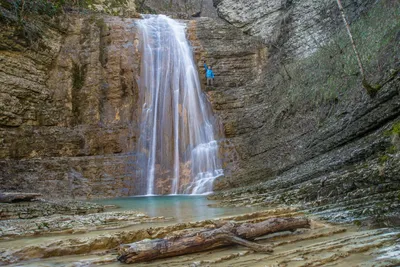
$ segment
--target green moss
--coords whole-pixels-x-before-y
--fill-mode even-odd
[[[400,136],[400,122],[398,122],[393,126],[392,131],[392,135],[396,135]]]
[[[105,18],[98,18],[96,21],[96,25],[101,29],[105,29],[107,27],[105,22],[104,19]]]
[[[395,135],[400,136],[400,122],[398,122],[394,124],[391,129],[384,132],[384,135],[387,136],[391,136]]]
[[[396,146],[392,145],[394,146],[390,146],[387,150],[387,153],[390,154],[396,154],[398,150]]]
[[[76,89],[80,89],[83,87],[85,78],[85,72],[84,68],[79,65],[75,63],[73,63],[72,74],[73,84],[73,88]]]
[[[88,20],[88,21],[90,24],[94,24],[101,29],[103,29],[107,27],[107,26],[104,19],[101,14],[97,14],[93,13],[95,14],[91,14]]]
[[[91,24],[95,23],[97,19],[97,15],[95,14],[91,14],[88,20],[90,24]]]
[[[381,165],[388,161],[389,160],[389,156],[387,155],[383,155],[379,157],[379,164],[381,164]]]
[[[106,1],[98,0],[92,0],[90,1],[86,1],[84,8],[86,8],[92,11],[111,15],[116,16],[132,17],[136,17],[137,15],[137,4],[135,0],[110,0]]]
[[[107,62],[107,42],[109,38],[106,33],[108,29],[107,25],[104,20],[104,18],[100,15],[101,16],[96,16],[92,19],[88,21],[92,24],[94,23],[99,29],[100,31],[100,36],[99,55],[99,60],[104,68]]]

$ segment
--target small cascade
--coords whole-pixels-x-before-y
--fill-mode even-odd
[[[138,185],[138,194],[146,195],[163,194],[203,194],[211,192],[214,179],[223,175],[219,153],[219,148],[216,139],[219,130],[218,123],[204,94],[201,89],[197,68],[193,58],[193,52],[186,36],[186,25],[162,15],[149,15],[138,22],[140,34],[141,52],[141,74],[139,84],[140,91],[139,102],[141,109],[139,116],[140,120],[140,134],[138,142],[138,176],[140,181]]]

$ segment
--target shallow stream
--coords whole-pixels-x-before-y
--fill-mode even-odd
[[[142,212],[152,217],[157,217],[161,216],[174,218],[173,222],[180,222],[197,221],[209,219],[212,219],[256,211],[262,209],[258,207],[246,207],[224,208],[210,207],[209,205],[215,204],[215,201],[208,200],[206,196],[178,195],[180,196],[173,195],[169,196],[154,196],[134,197],[100,200],[92,201],[104,205],[115,205],[119,207],[119,210],[133,210]]]
[[[142,212],[151,217],[164,217],[172,219],[165,222],[155,222],[139,224],[122,228],[118,228],[110,230],[102,230],[90,231],[85,233],[48,235],[33,237],[19,238],[7,241],[0,241],[0,250],[10,248],[19,248],[27,246],[37,246],[50,243],[56,241],[63,241],[73,238],[81,238],[79,239],[91,238],[102,235],[117,233],[117,232],[143,229],[151,227],[157,227],[170,225],[178,223],[207,220],[257,211],[262,209],[259,207],[218,208],[208,206],[216,203],[207,199],[204,195],[193,196],[195,195],[172,195],[170,196],[149,196],[94,200],[93,202],[105,205],[112,205],[118,207],[106,211],[127,211],[132,210]],[[96,265],[86,263],[93,258],[100,258],[97,256],[92,256],[79,255],[75,256],[69,256],[46,259],[41,259],[17,264],[11,266],[46,266],[50,267],[71,266],[94,266]],[[122,266],[117,263],[112,263],[112,266]]]
[[[239,246],[220,248],[204,252],[163,259],[147,263],[134,264],[134,266],[153,267],[159,266],[168,267],[190,266],[269,267],[284,266],[289,267],[312,266],[339,266],[343,267],[356,266],[362,267],[379,266],[399,266],[394,264],[400,263],[398,252],[398,232],[389,229],[361,230],[354,226],[334,225],[324,222],[312,221],[310,229],[299,229],[294,232],[284,232],[265,237],[257,242],[274,246],[274,254],[253,253],[246,248]],[[0,249],[19,248],[28,246],[33,247],[39,246],[47,248],[67,244],[72,248],[83,243],[89,239],[95,239],[97,243],[103,242],[101,236],[125,235],[131,231],[165,226],[192,221],[198,221],[238,215],[259,211],[257,219],[264,219],[279,216],[293,216],[292,209],[271,209],[258,207],[218,208],[210,207],[214,202],[209,200],[204,196],[157,196],[153,197],[133,197],[93,201],[102,204],[119,206],[119,210],[133,210],[145,213],[152,217],[175,217],[171,220],[166,222],[145,223],[109,230],[100,230],[77,234],[68,234],[26,238],[0,242]],[[90,254],[68,255],[58,254],[51,258],[26,261],[10,266],[49,267],[70,267],[103,266],[116,267],[127,266],[116,262],[117,254],[115,250],[97,250],[92,247]],[[40,255],[32,254],[36,258],[40,258]],[[242,215],[235,218],[244,218]]]

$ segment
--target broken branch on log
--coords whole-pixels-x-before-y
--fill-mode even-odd
[[[271,247],[267,245],[263,245],[248,241],[268,234],[285,231],[293,231],[299,228],[310,228],[310,221],[305,218],[290,218],[272,218],[255,224],[247,223],[242,224],[231,222],[226,222],[223,226],[216,229],[196,231],[191,233],[180,236],[174,236],[162,239],[156,239],[152,240],[148,239],[133,243],[120,246],[118,260],[123,263],[131,263],[149,261],[156,259],[182,255],[204,251],[219,247],[228,246],[234,244],[245,246],[257,252],[269,253],[273,251]]]

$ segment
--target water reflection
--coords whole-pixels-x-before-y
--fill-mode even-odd
[[[180,222],[213,219],[218,217],[238,214],[246,212],[251,212],[259,209],[255,207],[216,208],[212,208],[207,205],[215,203],[214,201],[207,200],[206,196],[198,196],[172,195],[170,196],[155,196],[133,197],[102,200],[95,201],[98,203],[110,205],[117,205],[122,210],[135,210],[146,213],[150,216],[155,217],[159,216],[172,217],[176,218],[176,221]]]

